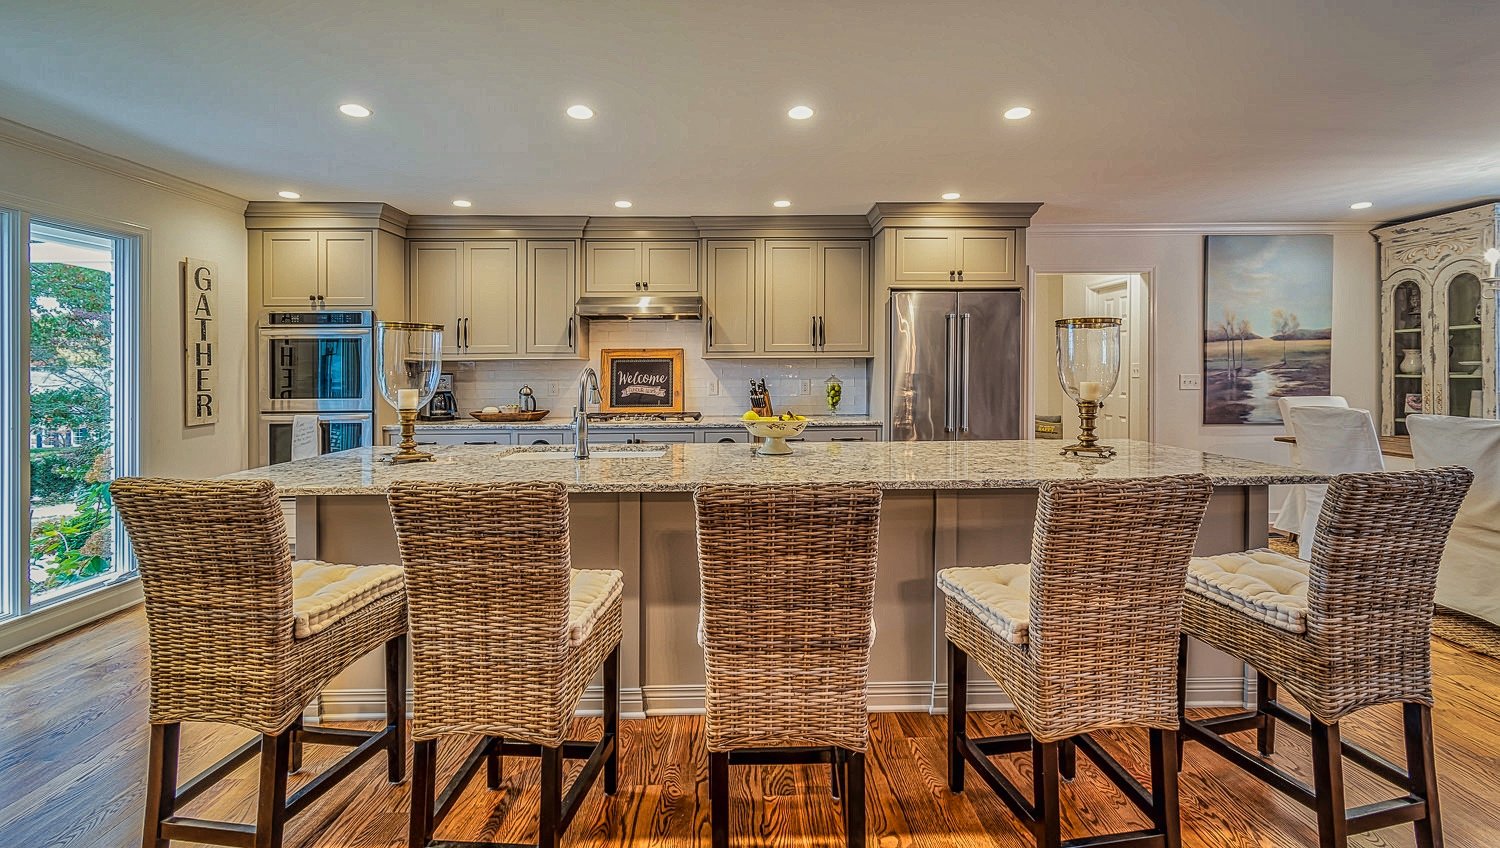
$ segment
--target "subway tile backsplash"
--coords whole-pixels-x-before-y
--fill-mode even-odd
[[[804,414],[826,414],[825,381],[834,374],[844,383],[840,413],[868,414],[868,359],[702,359],[702,324],[698,321],[594,321],[589,326],[590,365],[599,369],[599,350],[606,348],[683,348],[685,409],[709,415],[737,415],[749,408],[748,381],[764,377],[777,408]],[[490,405],[516,403],[521,386],[530,385],[536,394],[538,406],[561,416],[570,415],[577,398],[577,378],[585,364],[580,360],[506,360],[502,361],[446,362],[443,371],[454,374],[454,390],[461,414]]]

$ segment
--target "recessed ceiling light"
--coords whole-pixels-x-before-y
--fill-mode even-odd
[[[773,202],[773,206],[779,208],[786,208],[791,206],[791,201],[783,199],[781,200],[777,200]]]
[[[339,106],[339,111],[345,115],[357,118],[365,118],[371,116],[372,113],[370,109],[358,103],[346,103]]]
[[[947,200],[956,200],[961,197],[960,193],[956,192],[948,192],[941,195],[942,199]]]
[[[803,105],[797,105],[788,110],[787,114],[790,118],[798,120],[804,120],[810,118],[814,115],[814,110],[810,107]]]
[[[1374,203],[1367,201],[1360,201],[1362,202],[1357,202],[1350,205],[1350,209],[1355,210],[1361,210],[1371,208]]]
[[[293,200],[298,199],[302,196],[298,192],[287,190],[279,191],[277,195],[284,199]]]
[[[466,199],[456,199],[451,202],[453,206],[461,208],[468,208],[472,206],[472,202]]]
[[[1006,119],[1013,120],[1018,120],[1026,118],[1032,114],[1032,110],[1024,106],[1017,106],[1006,110],[1003,115]]]
[[[633,205],[631,201],[627,200],[618,200],[613,203],[618,208],[629,208]]]
[[[569,117],[579,120],[587,120],[593,118],[595,113],[588,105],[576,104],[567,108],[566,113]]]

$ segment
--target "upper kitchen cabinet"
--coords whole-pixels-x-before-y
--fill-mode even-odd
[[[577,354],[580,327],[575,316],[578,258],[576,241],[528,241],[526,245],[526,305],[524,327],[526,353],[534,355],[554,355],[573,356]]]
[[[259,285],[259,297],[252,292],[252,301],[267,309],[374,308],[384,319],[405,317],[405,213],[380,203],[303,203],[253,202],[246,210],[251,286]]]
[[[1013,282],[1017,280],[1016,232],[1010,229],[903,229],[895,231],[895,261],[893,278],[895,282],[925,283]]]
[[[653,240],[637,241],[589,240],[585,242],[584,292],[588,294],[619,294],[639,292],[669,294],[698,292],[698,242],[694,240]]]
[[[826,354],[846,356],[871,356],[869,243],[863,240],[816,241],[771,239],[764,242],[765,269],[762,351],[768,354]]]
[[[705,245],[706,263],[704,318],[706,354],[748,354],[756,352],[756,294],[759,281],[757,274],[757,248],[755,240],[706,240]]]

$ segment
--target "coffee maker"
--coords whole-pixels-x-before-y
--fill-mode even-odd
[[[453,390],[453,374],[443,372],[440,376],[437,388],[428,404],[419,411],[418,419],[425,421],[451,421],[457,418],[457,405]]]

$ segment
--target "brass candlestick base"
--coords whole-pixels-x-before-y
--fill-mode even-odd
[[[1115,448],[1098,444],[1094,431],[1100,402],[1091,400],[1078,402],[1080,421],[1080,430],[1079,441],[1062,449],[1062,455],[1088,455],[1107,458],[1115,456]]]
[[[416,409],[403,409],[398,411],[401,429],[401,440],[396,453],[388,457],[386,461],[393,463],[403,463],[429,461],[433,460],[432,454],[416,450],[416,444],[414,434],[414,429],[417,413]]]

